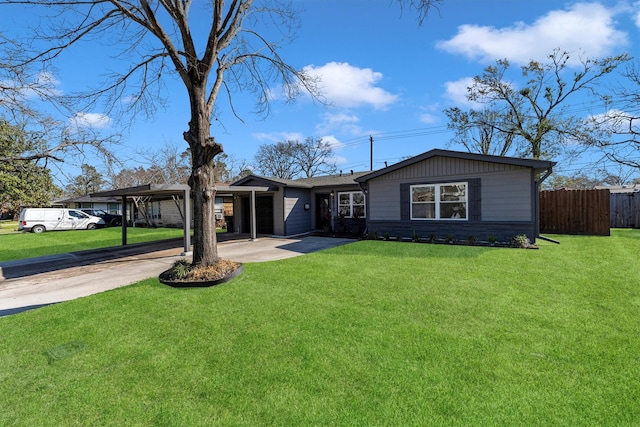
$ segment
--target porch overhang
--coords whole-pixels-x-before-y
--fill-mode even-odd
[[[184,245],[184,255],[191,254],[191,238],[190,234],[191,224],[191,201],[190,194],[191,190],[189,185],[181,184],[145,184],[145,185],[98,192],[90,194],[91,197],[120,197],[122,200],[122,211],[123,219],[126,218],[127,200],[131,197],[138,197],[142,196],[153,197],[165,197],[178,196],[183,199],[184,217],[183,241]],[[216,185],[216,192],[221,195],[250,195],[251,240],[255,240],[257,236],[256,225],[256,212],[255,203],[256,193],[269,191],[269,187],[249,186]],[[122,245],[127,245],[127,220],[122,220]]]

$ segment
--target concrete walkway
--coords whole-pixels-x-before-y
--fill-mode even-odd
[[[148,244],[133,245],[5,262],[0,262],[0,316],[12,314],[50,304],[86,296],[123,286],[148,278],[157,276],[172,265],[174,261],[185,257],[180,255],[183,249],[181,238]],[[263,262],[293,257],[353,242],[351,239],[308,236],[299,238],[287,239],[262,237],[254,241],[246,239],[219,241],[218,248],[220,257],[239,262]]]

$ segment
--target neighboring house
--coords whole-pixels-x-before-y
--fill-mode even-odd
[[[175,198],[161,198],[148,202],[149,216],[153,221],[154,225],[161,226],[173,226],[182,227],[184,223],[182,208],[182,203],[181,199]],[[215,210],[216,220],[219,224],[224,225],[223,221],[232,222],[233,212],[233,196],[227,195],[220,195],[215,198]],[[192,221],[193,219],[193,210],[192,212]]]
[[[285,180],[251,175],[233,184],[238,186],[248,185],[269,187],[268,192],[257,195],[256,208],[259,234],[290,236],[325,229],[328,225],[334,231],[366,232],[408,237],[415,233],[424,238],[432,236],[465,240],[473,237],[482,241],[493,235],[500,241],[509,241],[516,235],[525,234],[533,241],[539,234],[538,192],[540,183],[550,174],[555,163],[550,161],[513,158],[440,150],[432,150],[374,172],[362,172],[293,180]],[[234,232],[246,232],[248,228],[249,198],[241,197],[236,200],[234,216],[238,219]]]
[[[99,209],[114,215],[121,215],[121,205],[118,199],[114,197],[92,197],[88,195],[81,196],[64,199],[56,200],[52,202],[52,206],[57,206],[76,209]]]

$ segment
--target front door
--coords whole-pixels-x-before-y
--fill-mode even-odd
[[[316,216],[315,225],[316,229],[321,229],[330,233],[331,229],[331,213],[330,198],[329,194],[316,194]]]

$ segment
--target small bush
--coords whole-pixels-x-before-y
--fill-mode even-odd
[[[182,259],[175,261],[168,273],[171,280],[183,280],[188,276],[190,272],[192,267],[190,263],[185,259]]]
[[[521,235],[517,235],[513,237],[512,242],[512,246],[516,248],[528,248],[531,244],[527,236],[523,234]]]
[[[487,241],[491,244],[495,244],[497,241],[497,236],[493,235],[489,235],[487,239]]]
[[[413,242],[420,242],[420,236],[414,231],[412,234],[411,238]]]

